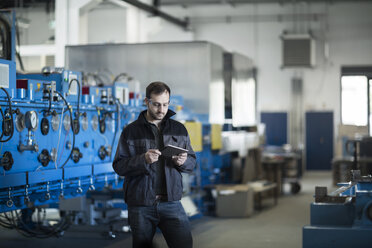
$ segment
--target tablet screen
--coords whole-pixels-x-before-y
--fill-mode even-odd
[[[161,151],[162,155],[166,157],[170,157],[183,153],[188,152],[188,150],[186,149],[181,148],[176,146],[170,145],[166,145]]]

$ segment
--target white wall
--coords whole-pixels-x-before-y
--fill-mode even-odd
[[[158,42],[175,41],[173,42],[180,41],[190,41],[194,40],[194,33],[190,31],[186,31],[181,28],[158,17],[152,17],[147,14],[142,13],[142,24],[140,28],[142,31],[142,38],[139,42]]]
[[[87,43],[103,43],[126,42],[126,9],[113,6],[108,6],[110,7],[92,9],[87,15],[87,24],[88,32]]]
[[[51,22],[55,19],[53,10],[49,13],[46,12],[45,7],[38,7],[34,8],[25,8],[19,9],[21,8],[16,9],[16,15],[18,20],[25,20],[20,22],[19,32],[20,38],[20,43],[23,45],[27,45],[44,44],[54,42],[49,40],[54,34],[54,28],[50,27]],[[24,24],[27,23],[26,22],[29,23],[26,28]]]
[[[243,5],[236,7],[228,5],[215,6],[211,5],[184,8],[176,7],[167,7],[163,10],[177,16],[189,16],[195,33],[194,38],[198,40],[207,40],[218,44],[228,50],[238,52],[252,58],[258,69],[258,111],[291,111],[291,78],[296,76],[303,78],[304,88],[304,97],[303,101],[304,111],[313,110],[334,110],[335,124],[335,130],[340,121],[340,78],[341,66],[350,65],[372,65],[372,3],[312,4],[301,3],[295,6],[287,4],[279,5],[280,4]],[[316,66],[312,69],[281,69],[281,43],[280,36],[284,30],[294,31],[298,33],[305,32],[310,29],[316,38]],[[294,13],[299,14],[315,13],[319,15],[318,20],[306,21],[278,21],[278,15],[290,15]]]

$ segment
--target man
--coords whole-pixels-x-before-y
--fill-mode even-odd
[[[133,247],[143,248],[152,246],[152,240],[157,227],[159,227],[169,247],[180,248],[192,247],[192,239],[189,221],[180,202],[183,190],[181,172],[191,173],[196,165],[196,158],[191,146],[189,137],[186,128],[180,123],[170,118],[176,113],[168,109],[171,90],[164,82],[153,82],[147,86],[145,102],[148,110],[141,112],[137,120],[125,127],[121,135],[113,164],[113,168],[117,174],[124,177],[124,198],[128,206],[129,221],[132,231]],[[174,145],[188,150],[188,152],[169,157],[162,156],[161,150],[166,145]]]

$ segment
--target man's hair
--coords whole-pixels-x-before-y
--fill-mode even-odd
[[[170,96],[171,92],[171,91],[168,85],[163,82],[157,81],[150,83],[146,88],[146,98],[150,99],[152,93],[153,94],[158,95],[163,93],[167,91],[169,94]]]

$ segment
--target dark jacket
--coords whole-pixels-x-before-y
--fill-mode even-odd
[[[155,138],[149,122],[145,118],[146,110],[139,115],[137,120],[125,127],[120,137],[115,157],[113,163],[113,168],[118,175],[125,177],[123,186],[124,190],[124,199],[129,206],[149,206],[154,204],[155,200],[155,178],[156,172],[154,167],[156,163],[152,164],[147,164],[145,160],[145,153],[150,149],[155,149]],[[186,129],[182,123],[169,118],[176,114],[169,109],[162,123],[162,129],[164,145],[173,145],[184,148],[188,150],[188,158],[182,166],[176,166],[170,158],[165,159],[165,174],[168,198],[168,201],[176,201],[181,199],[183,190],[182,179],[181,172],[191,173],[196,165],[196,156],[190,144],[190,140]]]

